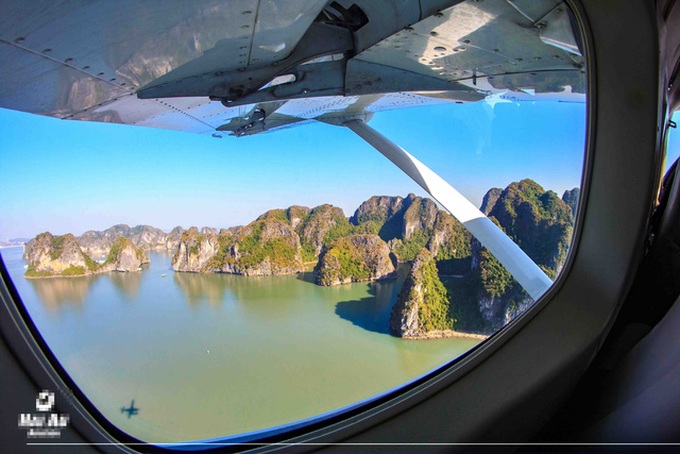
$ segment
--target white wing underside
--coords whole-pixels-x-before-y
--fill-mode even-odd
[[[279,70],[275,67],[305,44],[305,37],[328,8],[326,0],[236,0],[191,2],[178,1],[56,2],[2,2],[0,15],[0,107],[67,119],[109,122],[206,134],[232,132],[248,124],[248,114],[258,107],[265,109],[264,127],[240,131],[247,134],[304,124],[322,116],[341,116],[449,102],[556,99],[583,103],[581,56],[549,44],[547,29],[559,27],[559,20],[548,21],[561,4],[554,0],[532,2],[491,0],[476,2],[441,1],[429,10],[415,1],[357,2],[368,22],[352,32],[352,48],[331,54],[332,49],[308,47],[308,54],[317,58]],[[297,74],[298,79],[278,86],[248,86],[248,78],[267,77],[269,82],[282,74]],[[237,86],[233,106],[210,95]],[[324,61],[337,60],[333,71],[315,72],[308,69],[322,66]],[[203,86],[174,93],[171,86],[184,87],[198,79]],[[152,97],[140,99],[145,89]],[[196,92],[202,96],[181,95]],[[153,96],[159,89],[164,96]]]

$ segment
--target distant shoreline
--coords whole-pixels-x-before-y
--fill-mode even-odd
[[[78,278],[87,277],[104,273],[91,273],[89,274],[67,275],[63,275],[59,274],[42,276],[27,276],[25,273],[23,276],[25,279],[34,280],[52,279],[59,278]]]
[[[459,332],[454,330],[435,330],[422,335],[416,336],[402,337],[402,339],[407,340],[439,339],[450,338],[465,338],[481,340],[485,340],[489,337],[488,335],[468,333]]]

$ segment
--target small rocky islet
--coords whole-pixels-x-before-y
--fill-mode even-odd
[[[374,196],[362,203],[348,219],[341,208],[326,204],[311,208],[300,206],[270,210],[249,224],[226,229],[177,227],[168,233],[147,225],[133,227],[117,225],[103,231],[89,231],[78,237],[68,234],[57,237],[46,231],[25,244],[24,258],[28,263],[26,278],[80,276],[108,272],[137,272],[149,261],[148,251],[173,253],[172,265],[175,272],[224,273],[254,276],[295,274],[314,264],[314,282],[321,286],[333,286],[356,282],[371,282],[396,278],[399,263],[409,269],[390,317],[390,331],[396,336],[413,339],[458,336],[461,332],[484,335],[493,332],[531,304],[532,300],[492,255],[475,240],[459,222],[429,199],[410,194],[406,196]],[[563,198],[526,178],[505,188],[491,188],[484,197],[481,210],[509,236],[552,278],[557,274],[565,260],[573,226],[579,188],[564,192]]]

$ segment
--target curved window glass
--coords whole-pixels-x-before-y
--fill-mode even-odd
[[[136,438],[153,443],[186,442],[265,431],[335,413],[398,389],[455,360],[529,308],[560,274],[570,247],[583,171],[586,120],[585,63],[566,5],[556,2],[466,1],[409,24],[379,39],[359,32],[370,29],[373,6],[345,11],[347,33],[358,33],[356,55],[343,48],[327,49],[328,58],[307,58],[251,91],[248,105],[226,94],[186,101],[162,93],[170,85],[161,83],[217,52],[234,37],[204,36],[206,49],[167,60],[166,75],[137,72],[142,53],[165,50],[144,47],[118,66],[116,84],[137,78],[158,98],[143,106],[166,109],[160,115],[128,109],[132,97],[116,98],[70,114],[49,115],[93,121],[67,121],[0,109],[1,256],[33,324],[79,389],[110,422]],[[336,7],[312,14],[298,32],[337,24]],[[330,83],[337,67],[344,71],[345,97],[315,83],[317,76]],[[94,86],[73,84],[70,93],[79,103],[105,95]],[[139,126],[187,130],[187,116],[204,124],[198,135]],[[6,93],[0,106],[14,107]],[[294,91],[304,82],[312,93]],[[32,45],[30,35],[16,47]],[[288,101],[270,101],[278,93]]]

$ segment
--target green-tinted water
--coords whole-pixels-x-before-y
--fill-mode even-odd
[[[25,280],[20,248],[1,251],[14,282],[37,327],[74,381],[107,418],[127,433],[152,443],[206,439],[270,428],[329,412],[394,388],[437,367],[479,343],[472,339],[405,341],[388,334],[388,318],[402,280],[373,284],[354,284],[330,288],[317,286],[310,282],[310,273],[298,276],[251,277],[173,273],[168,255],[151,254],[152,264],[140,273],[115,273],[79,278]],[[140,413],[131,417],[120,411],[134,399]]]

